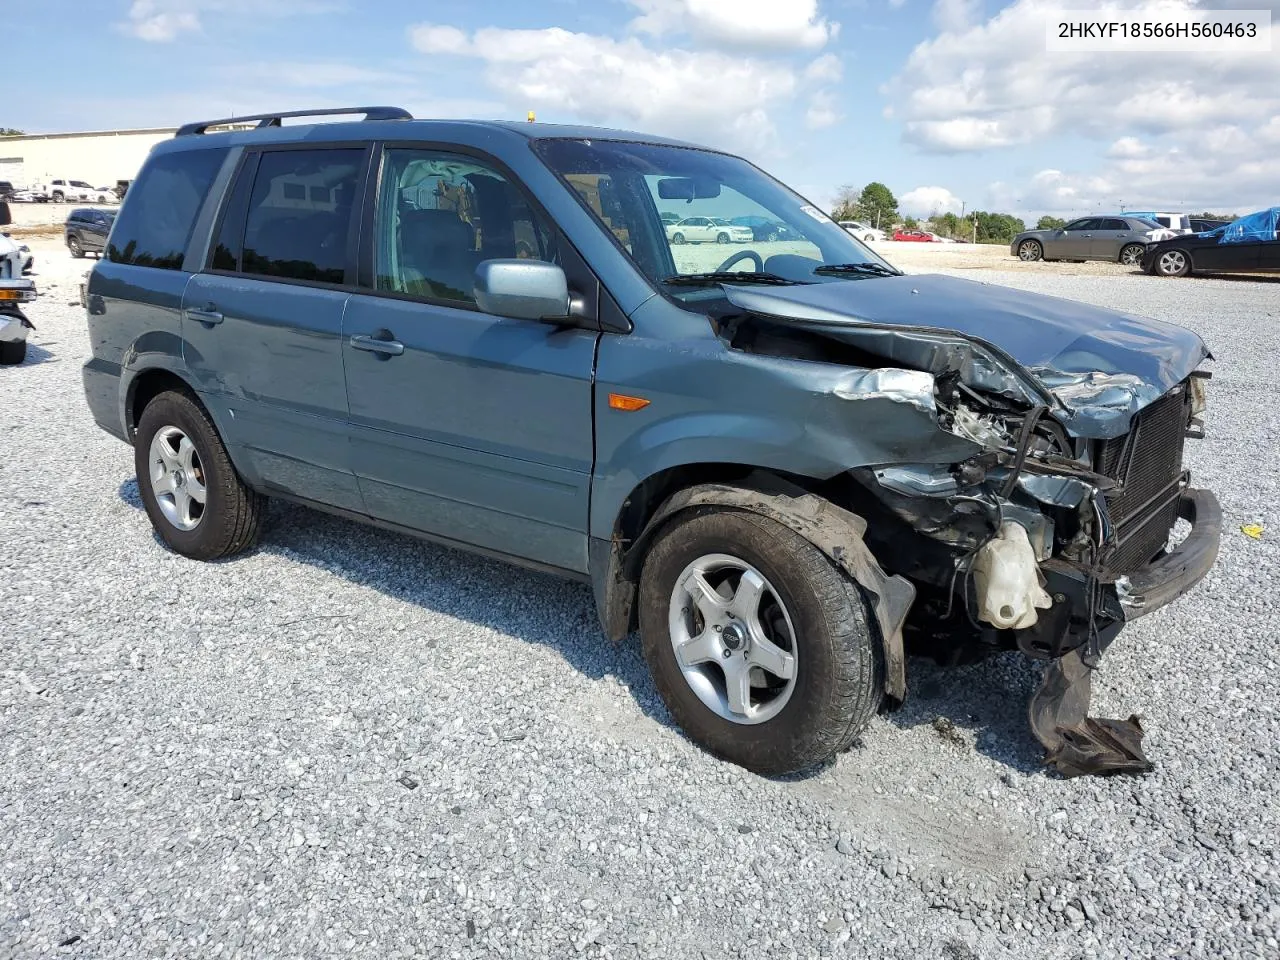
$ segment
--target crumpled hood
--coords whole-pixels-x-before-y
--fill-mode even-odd
[[[1199,335],[1176,325],[1076,302],[943,275],[915,275],[767,288],[725,285],[726,297],[739,308],[811,326],[862,346],[889,360],[938,373],[962,367],[975,386],[1026,395],[1029,387],[1050,393],[1065,408],[1055,412],[1071,432],[1088,437],[1115,437],[1127,432],[1131,415],[1181,382],[1211,355]],[[958,356],[954,340],[957,335],[975,346],[972,356]],[[885,343],[885,330],[894,335]]]

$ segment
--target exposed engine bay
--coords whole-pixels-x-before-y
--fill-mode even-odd
[[[899,433],[878,426],[877,448],[822,492],[867,520],[865,540],[884,571],[910,580],[917,592],[903,631],[910,650],[954,663],[1013,648],[1047,665],[1028,711],[1033,731],[1046,749],[1046,760],[1065,775],[1149,770],[1137,717],[1122,721],[1087,717],[1092,668],[1126,622],[1182,595],[1205,575],[1216,557],[1221,518],[1212,494],[1192,489],[1181,463],[1185,438],[1204,436],[1205,383],[1210,374],[1195,368],[1210,355],[1198,338],[1175,346],[1179,355],[1130,374],[1117,361],[1135,357],[1131,343],[1115,357],[1070,332],[1074,370],[1046,363],[1030,366],[985,339],[949,330],[859,320],[798,300],[815,288],[777,293],[726,287],[728,299],[740,310],[717,321],[717,333],[739,351],[852,368],[833,391],[841,400],[874,402],[900,425]],[[1193,525],[1183,543],[1173,540],[1180,519]],[[900,277],[866,286],[948,279]]]

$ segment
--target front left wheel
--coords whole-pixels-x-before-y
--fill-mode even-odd
[[[173,551],[196,560],[214,560],[245,551],[256,542],[265,511],[265,498],[246,486],[237,473],[209,416],[189,392],[166,390],[149,402],[140,417],[134,440],[135,467],[140,494],[149,517],[158,535]]]
[[[1159,253],[1155,261],[1155,270],[1158,275],[1166,277],[1181,277],[1187,275],[1191,269],[1191,262],[1189,257],[1183,250],[1173,249]]]
[[[750,513],[724,509],[675,520],[659,537],[646,558],[640,579],[639,613],[644,653],[658,690],[677,724],[695,741],[714,754],[766,776],[806,769],[849,747],[882,703],[884,669],[881,645],[870,626],[867,607],[859,588],[811,543],[778,522]]]

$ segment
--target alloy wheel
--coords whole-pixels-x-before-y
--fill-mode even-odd
[[[204,471],[196,448],[188,436],[177,426],[164,426],[157,431],[151,442],[149,478],[157,502],[164,517],[176,528],[183,531],[193,530],[200,522],[204,515],[207,497]]]
[[[738,724],[759,724],[774,718],[785,706],[795,689],[797,676],[797,644],[791,618],[779,594],[754,566],[736,557],[720,553],[704,555],[688,565],[676,580],[669,603],[669,632],[676,659],[686,682],[705,706],[720,717]]]

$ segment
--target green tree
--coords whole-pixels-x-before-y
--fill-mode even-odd
[[[945,237],[953,238],[961,233],[962,222],[958,216],[951,212],[939,215],[935,214],[930,220],[928,225],[930,231]]]
[[[858,215],[859,193],[852,185],[844,185],[839,188],[831,214],[832,219],[839,221],[856,219]]]
[[[25,136],[25,131],[13,128],[0,128],[0,137],[13,136]]]
[[[903,222],[904,229],[909,230],[918,230],[920,225],[915,218],[908,216]]]
[[[1047,215],[1045,215],[1038,220],[1036,228],[1042,230],[1061,229],[1066,225],[1066,221],[1062,219]]]
[[[857,218],[874,226],[888,226],[898,215],[898,202],[887,186],[879,182],[871,182],[866,185],[859,195],[857,203]]]
[[[978,211],[974,213],[977,229],[977,242],[1000,243],[1007,243],[1011,241],[1014,235],[1026,229],[1023,221],[1019,218],[1006,214]]]

